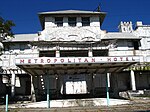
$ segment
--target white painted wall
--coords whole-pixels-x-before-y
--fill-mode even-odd
[[[40,37],[39,36],[38,40],[44,40],[48,41],[53,40],[53,41],[61,38],[62,41],[72,41],[74,40],[79,41],[83,41],[84,36],[85,38],[90,37],[91,39],[91,36],[93,40],[97,40],[97,41],[101,39],[101,37],[100,39],[102,33],[103,33],[100,29],[100,23],[99,18],[98,16],[94,16],[90,17],[90,26],[82,26],[81,16],[80,16],[78,17],[77,18],[77,26],[73,27],[70,27],[68,24],[68,17],[63,17],[63,22],[64,22],[62,27],[57,27],[55,23],[55,17],[45,17],[45,30],[42,31]],[[70,36],[74,36],[75,37],[70,37]]]
[[[15,64],[15,59],[20,57],[21,58],[35,57],[39,57],[39,51],[37,49],[29,48],[28,44],[27,43],[23,43],[25,44],[21,46],[21,45],[17,43],[13,43],[13,45],[10,45],[10,50],[4,51],[5,52],[1,55],[2,63],[2,68],[7,69],[5,68],[11,69],[9,68],[14,69],[16,69],[17,68]],[[21,49],[23,50],[20,50]]]
[[[142,38],[140,42],[141,42],[141,48],[142,50],[146,49],[150,49],[150,25],[143,25],[142,22],[137,22],[136,24],[138,25],[136,26],[137,28],[133,33],[137,36],[141,37]]]

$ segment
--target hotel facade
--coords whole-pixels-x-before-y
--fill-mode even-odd
[[[1,88],[0,95],[3,96],[7,93],[13,97],[27,97],[33,101],[45,100],[48,96],[51,99],[78,98],[84,98],[105,97],[109,94],[112,97],[119,97],[119,92],[127,91],[150,90],[150,25],[143,25],[142,21],[137,22],[135,28],[133,28],[132,22],[120,22],[118,32],[110,32],[100,29],[106,15],[106,12],[99,12],[75,10],[65,10],[63,11],[56,11],[39,13],[39,17],[42,28],[43,29],[36,34],[20,34],[14,35],[14,38],[10,38],[2,39],[0,46],[1,47],[0,74],[0,84]]]

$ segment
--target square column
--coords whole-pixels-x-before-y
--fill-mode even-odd
[[[81,17],[77,17],[77,25],[78,27],[82,26],[82,22]]]
[[[110,73],[107,73],[106,76],[106,87],[107,99],[107,106],[111,105],[110,104],[109,92],[110,82]]]
[[[56,57],[60,57],[60,51],[58,50],[56,50]]]
[[[47,108],[50,108],[50,82],[49,78],[51,78],[47,75],[46,81],[47,87]]]
[[[31,100],[32,102],[36,102],[36,95],[34,87],[34,78],[36,77],[37,79],[37,76],[32,76],[31,74]]]
[[[89,48],[88,52],[88,56],[91,57],[93,56],[93,53],[91,48]]]
[[[136,88],[135,75],[133,70],[130,71],[131,81],[131,87],[134,92],[136,90]]]
[[[15,90],[16,78],[15,74],[12,70],[11,75],[12,73],[11,82],[11,95],[13,98],[15,94]]]
[[[66,26],[64,27],[68,26],[68,19],[69,18],[65,17],[63,19],[63,26]]]

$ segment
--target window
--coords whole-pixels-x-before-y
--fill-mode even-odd
[[[129,41],[128,39],[127,44],[129,48],[132,47],[133,47],[133,43],[130,39]]]
[[[90,18],[88,17],[82,17],[82,26],[90,26]]]
[[[63,26],[63,17],[55,17],[55,23],[59,28],[59,26]]]
[[[20,51],[24,51],[25,49],[25,44],[20,44]]]
[[[94,57],[103,56],[108,56],[108,50],[93,50],[93,55]]]
[[[68,21],[69,26],[76,26],[76,17],[70,17],[69,16]]]
[[[62,50],[61,52],[60,50],[60,57],[88,57],[88,51],[86,50],[80,50],[66,51]]]
[[[137,41],[133,41],[134,50],[139,50],[139,42]]]
[[[40,51],[39,56],[40,57],[55,57],[55,51]]]

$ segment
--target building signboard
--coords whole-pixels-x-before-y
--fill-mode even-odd
[[[60,58],[52,57],[47,57],[31,58],[17,58],[16,61],[16,65],[36,65],[43,64],[41,65],[46,64],[82,64],[86,63],[84,64],[89,63],[110,63],[125,62],[139,62],[140,60],[140,58],[138,57],[132,57],[128,56],[130,57],[58,57]]]

